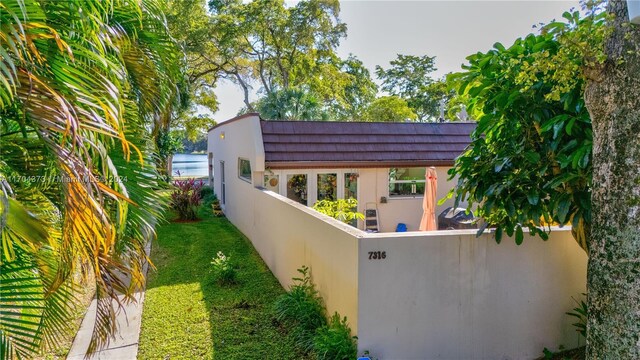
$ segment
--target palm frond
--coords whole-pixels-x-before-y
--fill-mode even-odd
[[[0,358],[25,357],[40,347],[54,344],[65,325],[69,309],[64,304],[73,303],[74,289],[68,284],[75,271],[91,271],[99,303],[96,325],[89,351],[94,351],[108,342],[116,329],[115,314],[122,301],[131,301],[135,291],[144,285],[145,244],[153,234],[162,203],[155,193],[157,175],[152,167],[154,151],[149,132],[159,124],[165,126],[177,97],[176,81],[180,81],[184,57],[169,34],[159,0],[130,1],[126,0],[5,0],[0,5],[0,158],[0,199],[1,263],[14,278],[0,277],[0,294],[15,294],[8,297],[0,316]],[[13,313],[20,313],[24,322],[16,322]]]

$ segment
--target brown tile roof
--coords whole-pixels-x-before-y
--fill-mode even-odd
[[[301,168],[337,168],[409,166],[425,166],[452,165],[454,160],[470,143],[470,135],[477,124],[466,122],[436,123],[393,123],[347,122],[293,121],[269,121],[261,120],[261,124],[265,155],[265,166],[274,169]]]

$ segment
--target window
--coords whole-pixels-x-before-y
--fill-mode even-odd
[[[389,171],[389,194],[391,197],[398,196],[423,196],[425,189],[425,176],[426,168],[391,168]]]
[[[293,174],[291,175],[287,175],[287,198],[291,199],[300,203],[307,206],[307,197],[308,191],[307,178],[307,174]]]
[[[317,200],[328,200],[333,201],[337,199],[337,174],[333,173],[327,174],[317,174]]]
[[[250,161],[246,159],[239,158],[238,161],[238,174],[239,178],[248,182],[251,182],[251,170]]]
[[[343,195],[344,199],[352,198],[357,200],[358,173],[344,173],[344,184]],[[358,226],[358,219],[353,219],[350,223],[350,225],[357,228]],[[357,207],[353,207],[352,211],[358,211]]]
[[[356,173],[344,173],[344,199],[353,198],[357,200],[358,174]]]
[[[221,189],[221,196],[220,200],[221,204],[225,204],[226,193],[225,174],[225,170],[224,161],[220,161],[220,169]]]
[[[209,182],[210,186],[214,186],[213,185],[214,178],[213,180],[214,173],[214,170],[213,153],[209,152],[211,153],[208,153],[208,168]]]

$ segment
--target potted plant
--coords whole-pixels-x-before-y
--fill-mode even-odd
[[[216,198],[215,197],[212,201],[211,205],[213,210],[213,214],[216,216],[222,216],[223,214],[223,213],[219,200]]]

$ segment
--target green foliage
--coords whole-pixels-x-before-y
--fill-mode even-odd
[[[72,275],[78,270],[94,275],[98,304],[89,352],[106,343],[116,329],[115,310],[121,301],[129,301],[144,284],[145,244],[152,234],[164,201],[152,190],[157,187],[157,173],[151,165],[157,154],[153,150],[151,129],[157,128],[166,114],[179,105],[177,99],[182,80],[182,55],[169,33],[158,0],[127,1],[121,0],[86,1],[82,0],[53,1],[3,0],[0,6],[0,230],[0,346],[1,358],[31,358],[35,350],[54,346],[65,329],[69,314],[67,307],[73,303]]]
[[[207,133],[198,133],[194,140],[189,139],[186,135],[184,136],[180,136],[182,139],[182,148],[180,151],[188,154],[196,152],[201,153],[207,153]]]
[[[417,116],[407,104],[405,100],[396,96],[386,96],[375,99],[367,108],[363,118],[365,121],[400,122],[411,120],[412,121],[417,119]]]
[[[207,43],[213,49],[219,50],[217,55],[209,58],[218,68],[220,75],[238,84],[245,94],[245,103],[249,111],[254,110],[249,100],[249,91],[253,83],[258,83],[262,92],[266,94],[282,89],[293,89],[306,86],[305,90],[318,96],[322,99],[336,98],[344,102],[344,88],[348,82],[350,76],[340,71],[340,62],[335,52],[341,38],[346,37],[346,25],[339,20],[339,0],[322,1],[318,0],[301,1],[287,7],[283,1],[260,0],[251,2],[227,1],[210,1],[211,25],[215,30]]]
[[[587,316],[588,312],[587,303],[583,300],[577,301],[579,300],[574,299],[577,305],[571,312],[567,312],[566,314],[576,318],[576,322],[572,324],[576,329],[576,331],[580,334],[586,339],[587,325]],[[586,293],[582,295],[586,298]]]
[[[200,195],[203,203],[207,204],[212,202],[217,199],[217,197],[212,187],[205,185],[200,189]]]
[[[181,137],[185,140],[193,142],[200,140],[205,139],[209,128],[217,125],[217,122],[207,115],[201,114],[195,114],[194,110],[183,112],[183,113],[171,120],[171,129],[181,129]]]
[[[570,92],[576,88],[583,88],[586,80],[599,80],[595,75],[601,70],[607,57],[604,51],[604,42],[611,32],[612,28],[604,25],[609,16],[604,10],[605,0],[586,0],[581,2],[586,16],[582,17],[579,11],[564,12],[563,17],[564,21],[554,21],[541,27],[541,35],[551,35],[558,44],[558,48],[555,52],[539,51],[534,54],[525,62],[521,63],[522,68],[515,80],[524,86],[524,90],[534,86],[538,77],[553,84],[545,99],[561,102],[564,94]]]
[[[174,188],[170,195],[170,201],[169,203],[172,209],[175,210],[180,220],[197,220],[197,209],[201,202],[201,192],[200,192],[204,185],[203,180],[187,179],[184,180],[175,180],[173,183]]]
[[[549,24],[541,35],[531,35],[517,40],[508,49],[498,42],[490,52],[471,55],[465,72],[449,76],[450,80],[459,84],[458,92],[469,98],[468,107],[471,117],[478,120],[478,126],[472,135],[471,147],[456,160],[455,167],[449,171],[451,178],[458,176],[457,201],[467,199],[472,204],[478,204],[478,213],[486,220],[486,224],[497,226],[496,241],[500,241],[504,230],[520,244],[524,238],[522,227],[528,227],[531,233],[547,240],[544,225],[572,223],[575,240],[586,250],[591,220],[590,190],[592,174],[592,132],[589,114],[584,105],[583,90],[585,80],[580,67],[532,66],[542,59],[566,57],[564,63],[583,64],[580,54],[566,53],[562,40],[574,33],[582,34],[588,28],[594,26],[593,18],[578,20],[578,13],[570,15],[573,22],[563,25],[556,23]]]
[[[163,8],[166,14],[167,23],[172,35],[180,45],[186,55],[186,66],[184,70],[184,77],[185,87],[182,92],[182,100],[186,105],[179,111],[174,112],[166,125],[173,129],[182,129],[186,131],[186,138],[193,141],[203,132],[217,123],[210,116],[196,113],[203,110],[210,114],[215,113],[219,107],[218,100],[214,92],[216,83],[219,77],[219,65],[210,59],[219,59],[220,50],[211,44],[210,40],[216,32],[206,8],[206,0],[167,0]]]
[[[353,360],[357,355],[357,347],[356,338],[351,336],[351,330],[347,323],[347,317],[341,318],[337,311],[330,319],[328,324],[318,329],[314,338],[314,352],[318,360]]]
[[[386,70],[380,66],[376,66],[376,74],[382,81],[382,89],[390,94],[404,99],[420,121],[434,121],[438,119],[439,115],[440,102],[449,100],[453,95],[447,88],[443,81],[435,81],[430,74],[437,70],[435,67],[435,57],[406,55],[398,54],[397,59],[391,61],[391,67]]]
[[[160,130],[156,138],[156,143],[159,157],[165,159],[183,150],[183,143],[184,135],[179,131]]]
[[[331,119],[351,121],[350,120],[356,121],[361,120],[365,117],[366,110],[371,102],[375,100],[378,91],[378,87],[375,82],[371,79],[370,72],[358,58],[351,54],[347,59],[343,60],[341,66],[341,70],[351,76],[344,89],[344,102],[337,101],[329,104],[329,110],[331,114]]]
[[[364,214],[357,212],[357,208],[358,204],[357,200],[353,198],[349,198],[350,199],[322,200],[318,201],[314,204],[313,209],[338,220],[344,223],[350,223],[354,220],[364,220]]]
[[[300,89],[284,89],[271,92],[261,99],[255,104],[255,108],[265,119],[280,120],[327,120],[327,113],[323,111],[321,102],[312,94]]]
[[[311,280],[309,267],[303,266],[298,271],[302,276],[298,278],[293,278],[294,284],[290,286],[289,292],[281,296],[276,302],[274,307],[276,319],[293,325],[297,346],[307,352],[312,351],[314,344],[314,337],[316,330],[326,325],[325,310],[323,301]]]
[[[224,285],[235,284],[237,281],[237,272],[234,266],[231,261],[230,257],[226,256],[222,251],[218,251],[216,257],[212,259],[211,265],[212,264],[214,273],[218,282]]]

